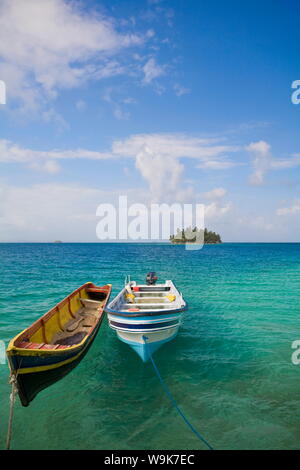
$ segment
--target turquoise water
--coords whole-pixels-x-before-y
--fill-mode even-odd
[[[155,355],[156,363],[178,402],[197,429],[218,449],[297,449],[300,441],[300,367],[291,363],[291,343],[300,337],[300,244],[228,244],[206,246],[200,251],[186,251],[183,246],[160,245],[68,244],[0,244],[1,273],[0,306],[1,317],[0,338],[6,342],[80,285],[89,280],[99,284],[113,283],[113,296],[122,287],[125,274],[129,273],[139,281],[143,281],[147,271],[156,270],[161,279],[173,279],[190,304],[177,339],[161,348]],[[81,364],[61,381],[39,394],[27,409],[16,402],[12,449],[195,449],[204,447],[190,432],[167,401],[150,363],[144,364],[130,348],[119,341],[105,321],[93,345]],[[9,405],[8,364],[0,366],[0,448],[4,447]]]

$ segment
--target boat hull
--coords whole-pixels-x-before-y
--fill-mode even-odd
[[[168,329],[162,331],[148,332],[130,333],[118,330],[117,331],[117,335],[120,340],[130,346],[138,355],[144,362],[148,361],[153,353],[166,343],[174,339],[177,335],[179,328],[179,324],[177,327]]]
[[[18,394],[21,402],[24,407],[27,407],[36,396],[40,392],[60,380],[73,370],[82,360],[91,346],[100,327],[102,319],[93,335],[89,339],[85,346],[69,355],[59,355],[50,358],[36,357],[13,356],[9,357],[10,363],[15,367],[17,363],[23,366],[18,370],[17,379]]]
[[[115,330],[119,339],[130,346],[140,357],[144,362],[148,361],[153,353],[158,350],[161,346],[175,338],[178,332],[182,319],[183,311],[187,310],[187,305],[172,281],[167,281],[163,284],[156,286],[137,285],[134,281],[126,285],[124,288],[106,308],[110,327]]]
[[[65,376],[75,368],[83,358],[92,344],[98,332],[104,317],[104,308],[110,296],[111,290],[111,284],[98,288],[91,283],[87,284],[76,290],[34,324],[23,332],[16,336],[10,343],[7,353],[11,374],[16,377],[19,397],[23,406],[28,406],[38,393],[49,386],[53,384]],[[82,296],[85,288],[91,289],[91,297],[100,295],[92,291],[99,290],[105,293],[105,299],[102,307],[99,307],[98,313],[94,326],[88,325],[90,332],[84,336],[80,342],[71,346],[55,346],[55,343],[45,344],[27,343],[22,342],[23,337],[26,337],[34,332],[35,336],[40,321],[43,327],[45,323],[45,318],[54,322],[54,317],[60,309],[66,309],[65,305],[70,305],[69,298],[73,304],[78,296]],[[47,330],[43,329],[44,336],[47,336]],[[83,325],[88,320],[82,320]],[[31,347],[26,348],[26,343]]]

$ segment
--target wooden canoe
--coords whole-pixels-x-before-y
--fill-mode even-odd
[[[11,340],[7,349],[7,353],[11,374],[16,378],[19,397],[23,406],[27,406],[39,392],[60,379],[72,370],[81,360],[91,345],[98,331],[104,316],[104,309],[109,299],[111,291],[111,283],[100,287],[88,282],[73,292],[30,326]]]

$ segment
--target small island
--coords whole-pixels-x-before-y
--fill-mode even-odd
[[[196,227],[193,228],[189,227],[185,229],[177,229],[177,235],[170,235],[170,242],[174,244],[179,244],[194,243],[198,240],[203,240],[204,244],[218,244],[222,243],[221,236],[213,231],[208,231],[206,227],[204,230],[204,235],[203,233],[203,229],[199,229]]]

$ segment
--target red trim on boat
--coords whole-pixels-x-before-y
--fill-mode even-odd
[[[92,292],[90,293],[94,292],[96,293],[101,292],[106,293],[110,290],[106,288],[94,288],[90,287],[92,288],[87,288],[86,291],[88,292]]]
[[[48,344],[44,344],[40,349],[53,350],[57,349],[59,345]]]
[[[38,349],[40,347],[41,343],[29,343],[29,345],[25,348],[28,349]]]

